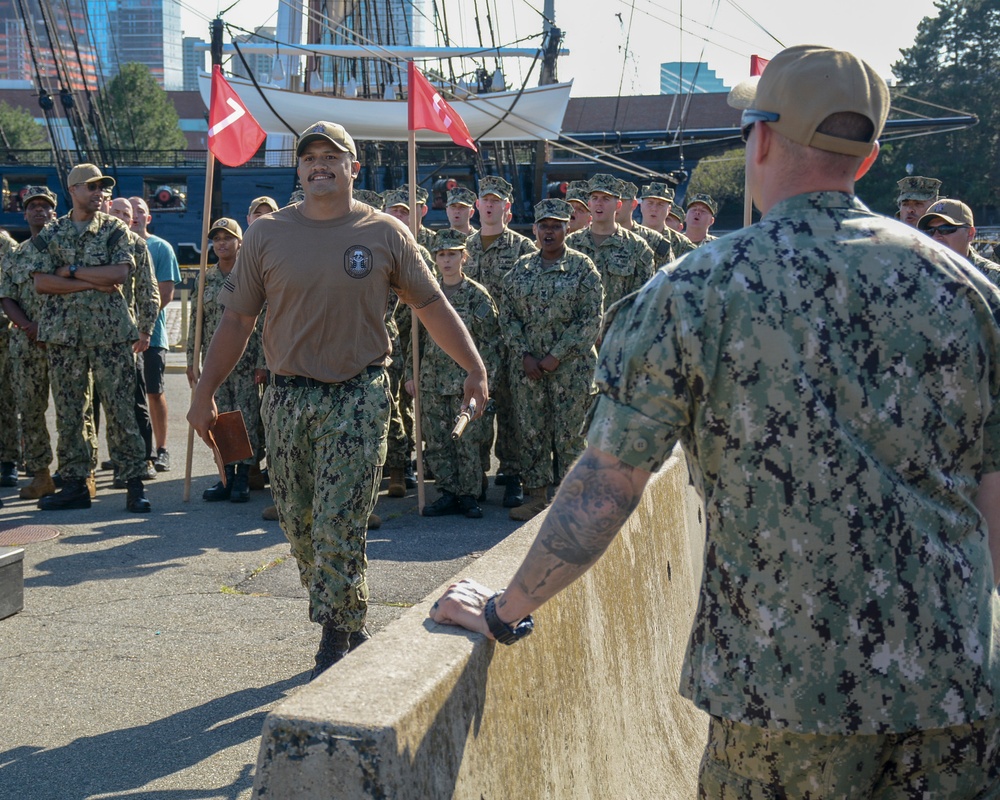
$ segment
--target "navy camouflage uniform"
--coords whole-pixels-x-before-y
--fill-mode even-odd
[[[13,339],[11,335],[12,326],[5,313],[0,307],[0,462],[18,465],[21,461],[21,452],[15,386],[18,381],[15,375],[9,350]],[[18,245],[6,231],[0,230],[0,264],[5,261]]]
[[[599,246],[595,243],[591,228],[575,231],[566,238],[566,246],[587,256],[594,262],[601,276],[604,289],[604,306],[608,308],[623,297],[636,291],[652,277],[655,272],[653,251],[639,235],[631,232],[616,224],[615,232],[602,241]]]

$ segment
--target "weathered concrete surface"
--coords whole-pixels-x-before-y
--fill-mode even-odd
[[[639,508],[599,566],[538,612],[534,635],[510,648],[428,621],[427,614],[436,591],[315,682],[278,704],[265,719],[254,795],[278,800],[316,798],[559,798],[599,796],[689,798],[695,795],[697,771],[707,730],[707,717],[677,694],[683,652],[695,607],[701,564],[701,514],[682,459],[674,458],[654,477]],[[534,520],[483,556],[463,574],[491,586],[502,586],[511,578],[538,530]]]

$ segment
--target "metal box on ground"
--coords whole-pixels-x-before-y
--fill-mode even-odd
[[[24,553],[24,548],[0,548],[0,620],[17,613],[23,609],[24,603],[23,559]]]

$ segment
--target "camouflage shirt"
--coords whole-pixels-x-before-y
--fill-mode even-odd
[[[500,341],[500,333],[497,307],[484,286],[466,278],[447,299],[467,328],[482,358],[492,386],[495,373],[499,365],[498,345]],[[421,326],[419,334],[421,358],[420,363],[420,390],[425,393],[443,396],[462,396],[467,373],[430,338],[426,328]],[[407,348],[406,379],[412,377],[412,365]],[[444,285],[443,292],[447,296]]]
[[[823,734],[878,734],[965,724],[1000,712],[1000,596],[996,593],[985,522],[973,503],[982,474],[1000,470],[1000,294],[966,261],[904,225],[872,213],[852,194],[822,192],[789,198],[773,207],[761,221],[688,255],[620,306],[602,348],[596,376],[601,394],[592,415],[588,443],[636,467],[655,471],[680,441],[708,517],[703,581],[682,675],[682,692],[710,714],[752,725]]]
[[[135,268],[132,279],[124,284],[122,288],[136,318],[139,332],[151,334],[156,324],[160,311],[159,305],[160,301],[158,283],[146,240],[130,230],[129,236],[133,249]]]
[[[530,239],[506,227],[498,238],[484,251],[482,240],[482,232],[478,231],[469,236],[466,242],[466,249],[469,256],[464,272],[467,277],[485,286],[492,296],[497,300],[502,278],[514,265],[521,256],[534,252],[537,248]]]
[[[75,264],[80,268],[79,277],[84,277],[88,267],[122,263],[130,265],[130,278],[138,307],[148,304],[156,289],[151,269],[136,269],[128,227],[115,217],[98,212],[80,232],[68,214],[50,222],[33,241],[41,256],[36,266],[36,273],[55,273],[59,267]],[[120,343],[137,341],[139,334],[129,293],[124,285],[113,293],[90,290],[61,295],[45,295],[43,310],[39,323],[39,341],[66,345],[91,345]],[[147,321],[146,333],[151,331],[154,318]]]
[[[635,224],[630,232],[634,233],[643,239],[650,247],[654,255],[654,269],[657,269],[675,260],[694,247],[684,248],[679,245],[675,246],[668,237],[641,224]]]
[[[994,286],[1000,288],[1000,266],[979,254],[974,250],[970,249],[968,259]]]
[[[684,234],[665,226],[661,234],[670,241],[675,260],[683,255],[696,249],[696,245]]]
[[[540,252],[523,256],[503,279],[499,300],[502,331],[505,342],[516,363],[518,356],[528,352],[540,359],[549,353],[561,362],[578,358],[596,359],[595,343],[601,326],[604,293],[600,276],[593,262],[585,255],[567,248],[562,258],[553,264],[543,264]]]
[[[6,271],[5,263],[9,255],[14,252],[17,246],[16,242],[5,230],[0,230],[0,268]],[[0,307],[0,326],[7,327],[8,319],[2,307]],[[1,297],[6,295],[0,294]]]
[[[701,241],[696,243],[692,241],[692,245],[694,248],[698,248],[712,241],[716,241],[719,237],[706,233],[705,237]]]
[[[566,238],[566,246],[587,255],[595,264],[603,281],[605,307],[610,306],[625,296],[637,290],[649,280],[655,272],[653,251],[639,235],[616,225],[615,232],[602,241],[599,247],[595,244],[591,227],[575,232]]]
[[[203,317],[201,345],[201,363],[207,353],[209,345],[222,317],[225,308],[218,300],[218,295],[227,277],[216,266],[208,269],[205,274],[205,283],[203,299]],[[255,369],[262,369],[266,368],[262,342],[262,330],[266,312],[266,305],[259,316],[239,362]],[[193,308],[190,318],[186,349],[186,358],[188,369],[194,366],[195,335],[197,328],[197,315]]]
[[[418,243],[429,251],[432,247],[436,236],[436,232],[420,224],[416,238]]]
[[[40,319],[44,305],[44,296],[38,294],[34,287],[33,273],[39,271],[38,263],[43,258],[30,239],[17,245],[2,261],[2,277],[0,277],[0,297],[5,297],[15,301],[29,320],[34,322]]]

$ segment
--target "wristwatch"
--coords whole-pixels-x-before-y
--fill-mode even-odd
[[[68,268],[68,278],[75,278],[79,267],[75,264],[71,264]]]
[[[484,616],[491,633],[497,641],[505,645],[510,645],[529,635],[533,630],[534,624],[530,614],[512,626],[502,621],[496,613],[495,604],[496,598],[500,596],[500,592],[497,592],[488,600],[484,609]]]

